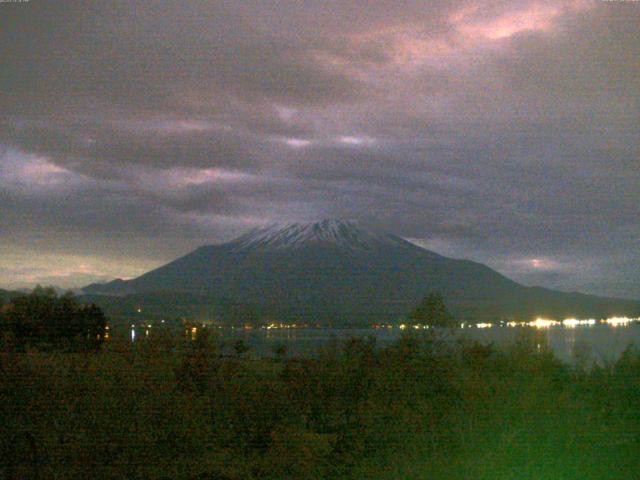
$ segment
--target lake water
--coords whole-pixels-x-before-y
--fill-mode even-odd
[[[455,330],[455,335],[478,341],[484,344],[493,344],[497,347],[506,346],[513,343],[527,331],[537,331],[541,343],[546,342],[557,357],[567,362],[574,362],[576,352],[587,353],[594,362],[603,363],[616,360],[630,344],[640,348],[640,323],[633,322],[626,325],[613,326],[606,324],[584,325],[568,327],[562,325],[545,328],[494,326],[490,328],[479,328],[475,327]],[[285,345],[289,355],[300,356],[312,355],[321,347],[353,337],[374,337],[378,346],[385,346],[398,339],[405,332],[397,328],[393,329],[308,329],[250,330],[220,330],[224,353],[233,353],[233,342],[239,339],[244,340],[255,356],[272,356],[275,348],[279,345]],[[418,331],[411,334],[420,335],[425,331]]]

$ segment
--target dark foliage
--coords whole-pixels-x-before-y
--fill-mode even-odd
[[[638,389],[640,356],[631,349],[615,364],[589,370],[565,365],[556,360],[535,335],[526,335],[505,351],[464,341],[446,341],[431,332],[426,336],[406,336],[388,348],[379,348],[372,339],[354,339],[325,348],[310,358],[257,359],[250,357],[222,357],[215,338],[203,334],[193,341],[155,331],[146,340],[132,344],[114,338],[96,355],[42,351],[25,354],[8,351],[0,355],[0,478],[117,479],[339,479],[525,479],[555,478],[604,480],[636,477],[640,467],[637,452],[640,412]]]
[[[449,312],[445,305],[442,295],[435,293],[431,293],[426,296],[423,299],[420,303],[412,312],[410,316],[410,320],[415,323],[441,327],[450,327],[454,326],[454,318]]]
[[[17,297],[4,305],[0,311],[0,329],[4,341],[13,345],[21,351],[28,347],[36,347],[45,348],[50,347],[70,349],[93,350],[98,349],[104,339],[107,326],[106,318],[98,306],[79,304],[71,294],[66,294],[58,298],[53,289],[37,287],[31,294]]]

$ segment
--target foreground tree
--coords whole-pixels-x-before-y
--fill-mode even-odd
[[[425,297],[415,309],[411,312],[410,317],[411,322],[418,324],[424,324],[432,326],[445,327],[451,327],[455,326],[455,319],[446,308],[443,297],[438,293],[430,293]]]
[[[0,318],[0,330],[4,336],[8,337],[20,350],[28,346],[53,347],[67,346],[73,349],[90,350],[97,350],[104,339],[106,327],[106,319],[100,308],[94,305],[83,305],[78,303],[71,293],[58,297],[53,289],[38,287],[30,294],[16,298],[3,307],[3,314]]]

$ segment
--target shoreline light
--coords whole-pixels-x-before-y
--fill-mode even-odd
[[[611,317],[604,320],[602,321],[605,323],[611,326],[622,326],[630,324],[630,323],[638,320],[638,319],[626,317]]]
[[[563,319],[562,324],[563,326],[569,328],[574,328],[578,326],[582,326],[587,325],[587,326],[596,324],[596,320],[594,319],[584,319],[568,318],[564,320]]]
[[[547,319],[542,318],[538,318],[534,321],[530,322],[527,323],[527,325],[537,328],[549,328],[549,327],[558,325],[559,323],[558,321]]]

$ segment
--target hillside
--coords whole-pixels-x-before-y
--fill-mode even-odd
[[[254,230],[228,243],[201,247],[178,259],[132,280],[118,280],[102,285],[89,285],[84,293],[116,296],[158,294],[162,292],[189,293],[206,298],[207,302],[256,305],[262,315],[289,321],[341,325],[392,321],[405,316],[427,292],[441,292],[452,312],[461,319],[476,321],[499,318],[526,319],[541,315],[557,317],[601,317],[617,314],[636,315],[640,313],[640,302],[599,297],[520,285],[486,266],[475,262],[444,257],[390,234],[367,229],[351,222],[327,220],[311,224],[296,224]]]

